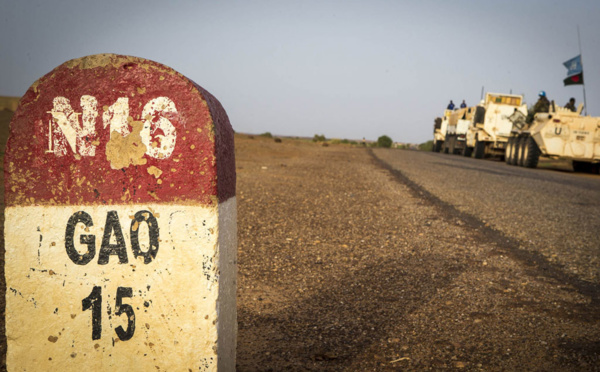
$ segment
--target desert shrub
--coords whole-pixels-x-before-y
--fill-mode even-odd
[[[376,145],[378,147],[390,148],[391,147],[393,142],[391,138],[389,136],[385,135],[378,137],[378,139]]]
[[[433,149],[433,140],[429,140],[428,142],[422,143],[418,145],[418,149],[424,151],[432,151]]]
[[[313,142],[323,142],[327,140],[325,136],[322,133],[321,135],[315,134],[313,138]]]
[[[260,136],[268,138],[273,138],[272,134],[270,132],[266,132],[261,134],[260,135]]]

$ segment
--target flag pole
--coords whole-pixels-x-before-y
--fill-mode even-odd
[[[580,56],[581,69],[583,72],[583,59],[581,45],[580,34],[579,25],[577,25],[578,36],[578,40]],[[584,77],[582,87],[583,87],[584,107],[584,111],[586,117],[587,115],[587,105],[586,96],[585,83],[585,79]]]

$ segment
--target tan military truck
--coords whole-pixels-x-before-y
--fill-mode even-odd
[[[434,151],[437,152],[443,151],[444,153],[457,154],[461,153],[464,148],[465,140],[467,131],[471,124],[474,108],[459,108],[461,109],[449,110],[445,110],[443,118],[436,118],[434,129]]]
[[[491,155],[504,156],[513,125],[513,123],[507,118],[517,110],[526,115],[527,113],[527,106],[523,102],[523,98],[521,95],[490,93],[486,93],[485,99],[475,108],[473,115],[473,122],[466,134],[466,140],[463,155],[470,156],[473,151],[475,158],[483,158],[486,154]]]
[[[600,117],[580,116],[584,105],[580,104],[577,111],[573,112],[566,108],[556,106],[552,101],[549,113],[536,113],[532,123],[526,123],[526,116],[516,110],[510,118],[514,125],[507,150],[506,163],[532,168],[536,168],[540,155],[554,159],[565,159],[572,160],[573,170],[581,172],[591,172],[598,173],[600,169]]]
[[[445,153],[456,154],[463,153],[465,148],[466,135],[469,128],[472,124],[473,114],[476,108],[473,107],[469,108],[464,108],[456,109],[450,113],[447,119],[448,123],[446,134]]]

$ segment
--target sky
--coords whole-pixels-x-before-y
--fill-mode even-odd
[[[584,98],[582,86],[562,86],[567,70],[562,63],[579,54],[578,31],[579,26],[588,115],[600,116],[600,0],[524,0],[520,1],[454,0],[387,1],[383,0],[346,1],[322,0],[171,1],[137,0],[0,0],[0,96],[22,96],[36,80],[67,60],[93,54],[112,53],[141,57],[162,63],[178,71],[210,92],[222,103],[236,132],[310,137],[321,133],[328,138],[376,140],[380,135],[387,135],[397,142],[421,143],[432,139],[433,120],[442,113],[451,98],[457,104],[464,99],[469,106],[478,104],[482,92],[524,94],[527,104],[534,104],[541,89],[561,107],[573,96],[579,104]]]

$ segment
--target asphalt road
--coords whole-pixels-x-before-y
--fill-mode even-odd
[[[496,162],[423,152],[322,145],[285,139],[279,144],[267,138],[240,135],[236,136],[236,158],[238,173],[238,371],[399,371],[448,370],[483,371],[575,371],[600,370],[600,287],[598,276],[597,208],[600,177],[554,171],[521,169]]]
[[[411,185],[413,189],[443,206],[445,210],[458,214],[474,227],[483,227],[490,239],[497,241],[500,248],[525,261],[536,261],[538,265],[544,265],[557,276],[569,281],[586,291],[593,290],[600,282],[600,176],[552,169],[531,169],[508,165],[499,161],[477,159],[437,153],[375,149],[373,153],[383,166],[388,168]]]

